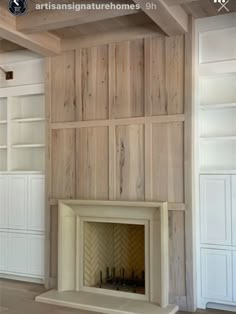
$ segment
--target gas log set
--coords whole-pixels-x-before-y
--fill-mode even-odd
[[[104,289],[116,290],[118,291],[134,293],[145,294],[145,273],[143,270],[140,275],[136,273],[133,269],[130,276],[126,276],[125,270],[126,269],[122,268],[117,276],[116,271],[115,267],[111,268],[111,273],[109,267],[107,267],[106,271],[106,275],[105,277],[102,271],[100,271],[100,282],[94,287],[98,287]]]

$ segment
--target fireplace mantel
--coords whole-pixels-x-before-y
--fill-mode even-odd
[[[141,313],[133,310],[139,303],[141,307],[145,305],[145,314],[152,313],[155,306],[158,311],[163,310],[163,313],[175,313],[178,307],[168,305],[169,283],[168,240],[168,212],[167,203],[163,202],[137,202],[115,201],[60,200],[59,205],[58,250],[58,290],[48,292],[36,298],[37,301],[55,304],[77,308],[91,310],[103,313]],[[85,287],[83,283],[83,243],[84,231],[83,227],[85,222],[94,222],[143,225],[145,232],[145,295],[134,294],[118,291],[114,291],[95,288]],[[111,306],[112,301],[106,310],[101,304],[101,300],[109,300],[113,300],[119,308],[119,311]],[[125,303],[129,304],[128,308],[131,307],[129,312],[124,306]],[[95,299],[100,300],[97,305],[93,303]],[[146,308],[150,305],[150,311]]]

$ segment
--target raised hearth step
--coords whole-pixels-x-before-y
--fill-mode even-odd
[[[174,305],[169,305],[165,308],[143,301],[129,299],[92,293],[88,292],[79,292],[73,291],[59,292],[56,290],[52,290],[36,297],[36,301],[44,303],[85,310],[97,312],[107,314],[175,314],[178,310],[178,306]]]

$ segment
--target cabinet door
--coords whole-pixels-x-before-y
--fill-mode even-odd
[[[232,227],[233,225],[232,231],[233,241],[233,245],[236,246],[236,175],[233,175],[232,178]]]
[[[29,235],[29,256],[28,254],[29,262],[29,275],[38,277],[43,278],[44,276],[44,236],[40,235]]]
[[[28,207],[27,200],[27,176],[15,175],[9,177],[9,227],[13,229],[27,229],[27,205]]]
[[[45,202],[45,180],[44,176],[36,175],[34,176],[29,176],[28,187],[28,219],[29,217],[28,225],[28,229],[30,230],[43,231],[44,229],[44,224]]]
[[[8,260],[7,271],[10,273],[22,274],[27,275],[28,269],[28,257],[29,251],[27,234],[13,233],[9,233],[8,246]]]
[[[6,271],[7,259],[7,253],[8,241],[8,237],[7,233],[1,232],[0,233],[0,272],[2,271]]]
[[[231,212],[231,183],[230,176],[226,175],[203,175],[200,179],[200,213],[201,235],[201,243],[211,244],[228,245],[232,245],[231,226],[231,221],[232,217]]]
[[[222,301],[232,301],[232,253],[231,251],[211,249],[201,249],[201,268],[202,272],[201,276],[202,292],[202,297],[205,298]]]
[[[0,178],[0,228],[8,228],[8,176],[6,175],[1,175]]]
[[[236,302],[236,251],[234,251],[233,254],[233,301]]]

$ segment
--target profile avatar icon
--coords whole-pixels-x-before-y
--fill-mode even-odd
[[[28,6],[27,4],[27,0],[9,0],[9,4],[8,6],[9,12],[15,16],[19,16],[24,15],[27,11]]]

